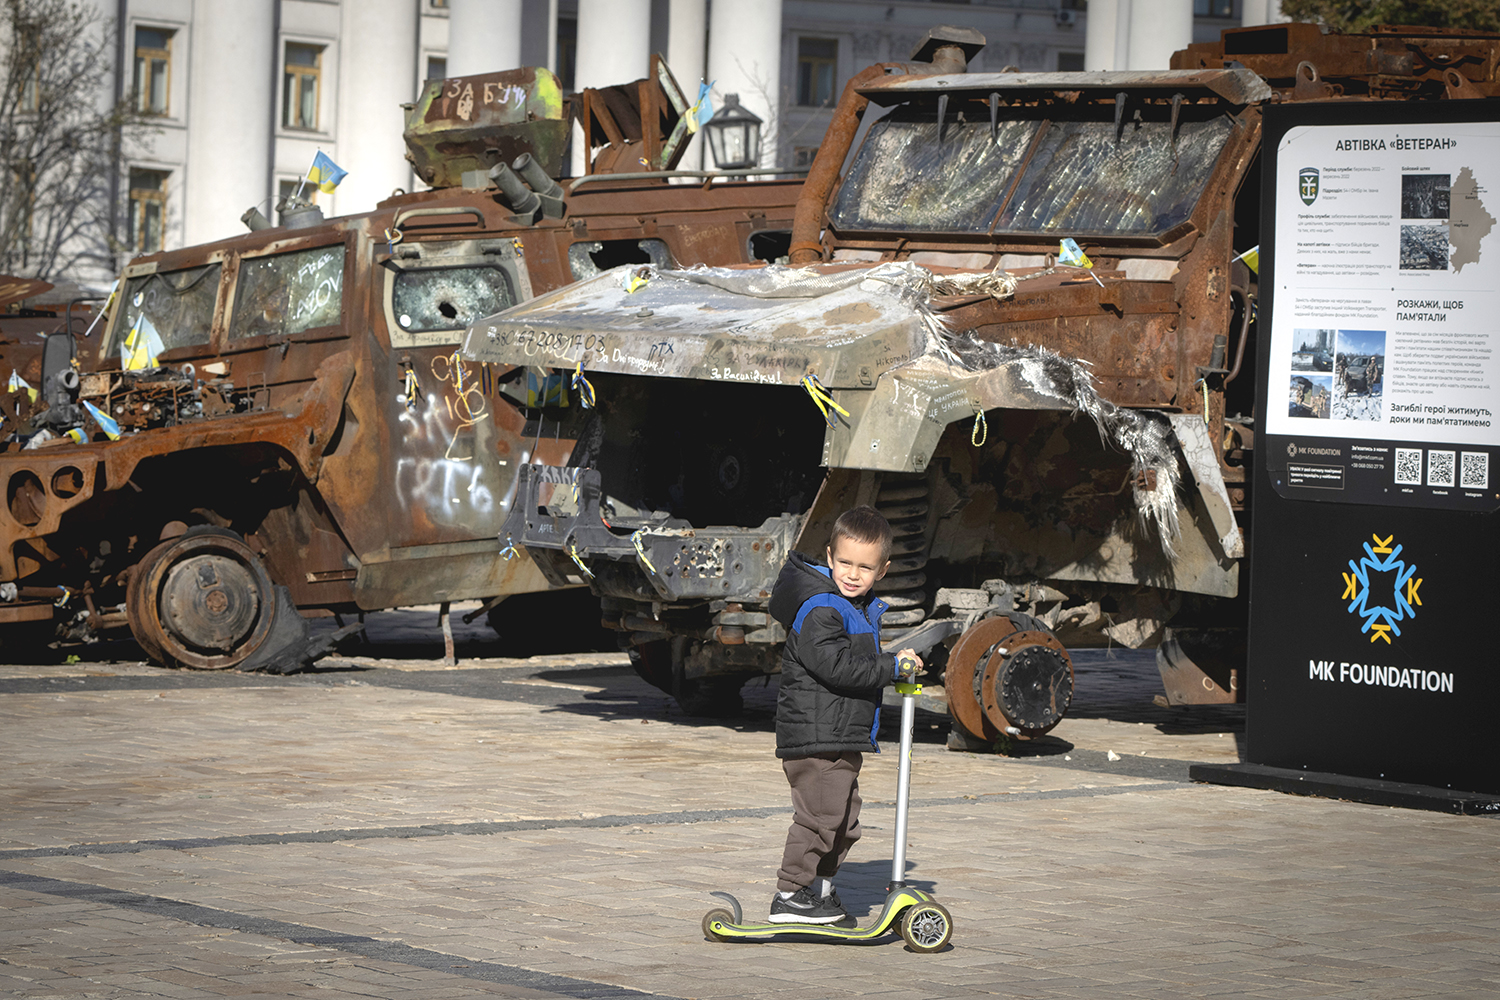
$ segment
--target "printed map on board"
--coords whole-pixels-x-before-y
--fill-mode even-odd
[[[1496,220],[1486,209],[1480,197],[1481,190],[1468,166],[1462,168],[1452,185],[1450,199],[1450,242],[1454,245],[1449,264],[1456,275],[1465,265],[1478,262],[1480,258],[1480,243],[1493,230]]]

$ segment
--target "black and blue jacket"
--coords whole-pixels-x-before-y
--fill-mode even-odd
[[[783,651],[776,724],[778,758],[793,758],[828,752],[837,753],[876,750],[882,688],[895,678],[895,655],[879,651],[879,621],[888,605],[876,598],[861,607],[843,596],[831,578],[830,570],[793,552],[782,569],[771,595],[770,612],[787,630],[788,638]]]

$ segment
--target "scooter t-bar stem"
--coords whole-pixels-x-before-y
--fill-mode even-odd
[[[888,891],[904,887],[905,858],[907,835],[907,819],[910,779],[910,766],[915,714],[915,695],[920,689],[919,685],[908,683],[897,684],[897,689],[902,695],[901,739],[898,766],[898,779],[894,844],[891,881]]]

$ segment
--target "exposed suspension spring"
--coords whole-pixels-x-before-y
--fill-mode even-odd
[[[928,600],[926,567],[931,541],[929,534],[929,487],[925,476],[888,475],[883,478],[874,506],[891,522],[893,533],[890,567],[885,578],[874,584],[873,592],[890,606],[882,620],[882,643],[886,642],[920,622],[926,617]]]

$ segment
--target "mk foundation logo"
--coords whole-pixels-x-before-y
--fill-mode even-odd
[[[1402,545],[1392,545],[1395,535],[1384,538],[1372,534],[1373,543],[1364,542],[1365,555],[1357,563],[1352,559],[1348,562],[1351,572],[1343,573],[1344,589],[1342,600],[1349,601],[1347,611],[1362,618],[1361,631],[1369,634],[1371,644],[1382,638],[1389,646],[1392,632],[1399,637],[1402,633],[1398,623],[1415,617],[1415,608],[1423,605],[1418,592],[1423,580],[1417,576],[1417,567],[1401,559]]]
[[[1299,170],[1298,181],[1299,196],[1305,205],[1311,205],[1317,198],[1319,191],[1319,172],[1318,168],[1307,167]]]

